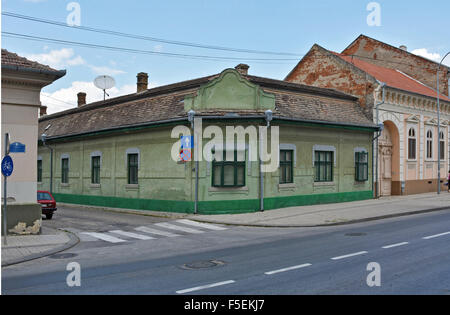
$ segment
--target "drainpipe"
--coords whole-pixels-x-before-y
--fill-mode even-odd
[[[385,90],[386,84],[383,82],[377,81],[381,85],[378,87],[382,89],[382,102],[376,104],[376,123],[380,128],[378,132],[376,133],[378,133],[373,140],[376,144],[375,145],[375,177],[376,181],[375,192],[375,198],[378,199],[379,197],[379,180],[378,176],[379,172],[378,168],[379,162],[379,141],[378,139],[381,135],[382,129],[383,131],[383,126],[379,125],[384,125],[379,123],[379,106],[384,104],[385,102]],[[374,180],[374,176],[372,176],[372,183]],[[371,186],[374,187],[374,185]]]
[[[264,178],[262,170],[262,162],[261,158],[262,150],[262,138],[260,134],[259,145],[259,160],[260,190],[260,211],[263,212],[264,210]],[[265,110],[265,117],[267,129],[270,127],[270,122],[272,121],[273,117],[273,113],[271,110],[267,110],[266,112]],[[268,134],[266,131],[266,135]]]
[[[41,135],[41,139],[44,146],[48,148],[50,151],[50,185],[49,190],[52,195],[53,195],[53,150],[54,152],[53,148],[47,145],[46,142],[47,135],[45,133]]]
[[[198,147],[197,147],[199,142],[197,138],[196,137],[194,121],[195,114],[196,114],[194,110],[190,110],[188,113],[188,120],[191,124],[191,129],[193,130],[194,136],[194,150],[196,154],[194,155],[195,167],[195,197],[194,210],[194,214],[198,214],[198,194],[199,174],[199,164],[197,152],[198,152]]]

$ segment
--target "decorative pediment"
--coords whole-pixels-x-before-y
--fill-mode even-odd
[[[265,92],[259,86],[252,83],[241,76],[239,72],[234,69],[227,69],[222,72],[219,77],[204,85],[199,88],[197,95],[187,96],[184,101],[186,111],[193,110],[261,110],[275,109],[275,96]]]
[[[420,120],[419,116],[415,115],[413,115],[409,117],[406,120],[406,122],[411,123],[419,123],[420,121]]]
[[[437,119],[433,118],[432,119],[428,119],[425,123],[426,125],[430,125],[437,126],[438,122],[437,124]]]
[[[437,126],[438,124],[438,122],[436,118],[433,118],[428,120],[424,123],[427,125]],[[444,127],[448,125],[449,123],[449,121],[447,120],[441,120],[440,122],[440,126],[444,126]]]

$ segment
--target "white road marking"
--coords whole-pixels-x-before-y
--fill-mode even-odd
[[[113,243],[117,243],[126,242],[126,241],[119,238],[114,237],[106,234],[101,233],[89,232],[84,232],[80,234],[83,234],[88,235],[107,242]]]
[[[157,223],[155,224],[156,226],[174,230],[182,231],[184,232],[196,234],[204,233],[203,231],[197,230],[190,228],[183,227],[179,226],[164,222],[160,223]]]
[[[402,246],[407,245],[410,243],[408,242],[401,242],[403,243],[399,243],[385,246],[381,247],[384,249],[386,249]]]
[[[265,272],[266,275],[270,275],[287,271],[298,269],[311,266],[312,265],[308,263],[306,264],[305,264],[289,267],[281,269],[268,272]]]
[[[448,235],[450,234],[450,232],[444,232],[446,233],[442,233],[430,236],[424,237],[422,238],[426,240],[439,237],[441,236]]]
[[[235,283],[235,281],[233,280],[227,280],[229,281],[225,281],[211,284],[202,286],[195,287],[187,289],[176,291],[177,294],[181,294],[195,291],[211,288],[228,284]]]
[[[330,258],[333,260],[338,260],[347,258],[359,255],[367,254],[369,252],[365,251],[361,251],[361,252],[354,253],[346,255],[336,257]]]
[[[155,238],[148,236],[134,233],[130,232],[126,232],[121,230],[114,230],[108,232],[112,233],[128,237],[133,238],[134,238],[142,240],[146,240],[155,239]]]
[[[180,235],[168,232],[158,230],[143,226],[135,228],[136,231],[144,232],[146,233],[158,235],[169,237],[175,237],[180,236]]]
[[[210,224],[204,223],[202,223],[186,219],[182,219],[175,221],[177,222],[188,225],[191,225],[196,227],[208,229],[213,230],[226,230],[227,228],[222,227]]]

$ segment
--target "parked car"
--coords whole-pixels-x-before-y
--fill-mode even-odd
[[[53,197],[50,192],[46,191],[38,191],[37,193],[37,197],[38,203],[40,203],[42,207],[42,213],[47,217],[45,218],[49,220],[53,218],[53,213],[57,210],[56,203],[55,199]]]

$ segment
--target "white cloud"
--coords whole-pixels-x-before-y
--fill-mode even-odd
[[[416,49],[412,51],[413,54],[418,55],[423,57],[434,61],[440,63],[443,57],[438,53],[429,52],[428,49],[424,48],[420,48],[422,49]],[[450,66],[450,56],[444,60],[443,64]]]
[[[86,100],[88,104],[97,101],[103,100],[103,91],[94,86],[93,82],[79,81],[72,82],[71,87],[60,89],[52,93],[41,92],[41,101],[42,105],[47,106],[47,113],[50,114],[77,107],[77,93],[82,92],[87,93]],[[108,92],[109,98],[135,93],[136,91],[136,84],[127,84],[120,87],[115,87],[106,91]],[[150,84],[151,88],[156,85]]]
[[[126,72],[121,70],[115,69],[105,66],[97,66],[89,65],[89,66],[94,72],[95,73],[99,75],[108,75],[112,76],[126,73]]]
[[[59,50],[52,50],[48,53],[36,54],[23,54],[23,56],[30,60],[36,61],[40,63],[44,64],[56,69],[60,69],[64,68],[68,66],[75,66],[85,64],[84,59],[80,56],[75,56],[74,50],[70,48],[63,48]]]
[[[422,49],[416,49],[412,51],[413,54],[421,56],[431,60],[440,62],[441,58],[442,58],[440,54],[438,53],[437,53],[427,52],[429,51],[425,48],[420,48]]]

